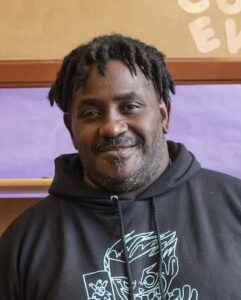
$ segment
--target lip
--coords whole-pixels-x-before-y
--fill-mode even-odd
[[[128,156],[135,150],[136,146],[137,145],[134,145],[130,146],[126,146],[110,147],[103,149],[100,150],[102,151],[98,151],[98,154],[102,155],[106,155],[114,157],[126,157]]]
[[[109,145],[102,148],[98,150],[98,152],[102,152],[117,151],[123,151],[121,150],[132,148],[136,146],[136,144],[122,144],[117,145]]]

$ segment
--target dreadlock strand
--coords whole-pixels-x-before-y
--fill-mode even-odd
[[[105,75],[108,60],[113,59],[119,60],[126,64],[133,76],[137,74],[137,66],[141,70],[147,79],[147,80],[151,80],[159,96],[167,103],[170,101],[170,92],[174,94],[175,92],[175,85],[173,80],[166,67],[164,60],[165,56],[155,48],[144,43],[138,40],[123,36],[119,34],[112,34],[94,38],[93,40],[86,44],[81,45],[73,50],[64,58],[62,66],[57,75],[57,77],[49,92],[48,96],[51,106],[55,103],[60,107],[62,111],[66,112],[70,109],[73,91],[77,90],[83,86],[89,73],[90,67],[95,62],[101,75]]]

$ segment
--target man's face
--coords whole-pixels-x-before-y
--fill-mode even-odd
[[[104,77],[99,73],[96,63],[92,65],[87,79],[83,87],[73,94],[71,112],[65,116],[65,123],[71,134],[74,145],[78,150],[84,170],[84,179],[86,183],[98,188],[101,188],[116,192],[123,193],[137,190],[147,186],[163,172],[168,163],[168,152],[163,132],[168,126],[168,110],[163,101],[159,101],[152,82],[147,80],[139,68],[136,76],[131,74],[128,68],[123,62],[116,60],[110,60],[107,64],[107,69]]]

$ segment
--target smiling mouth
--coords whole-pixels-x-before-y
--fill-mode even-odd
[[[102,138],[99,142],[93,144],[91,148],[93,152],[97,155],[105,153],[112,153],[116,155],[116,154],[132,150],[134,148],[137,146],[142,144],[142,142],[141,138],[137,136],[133,137],[131,137],[123,135],[120,135],[116,137],[106,137]]]
[[[102,148],[97,152],[103,152],[116,151],[120,151],[126,149],[132,148],[137,145],[128,145],[122,146],[124,145],[116,145],[114,146],[107,146]]]
[[[99,150],[97,154],[101,155],[105,155],[115,157],[127,157],[135,150],[136,146],[137,145],[132,145],[130,146],[123,146],[107,147],[100,150]]]

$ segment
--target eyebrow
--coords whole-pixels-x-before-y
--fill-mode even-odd
[[[79,102],[78,107],[87,106],[95,106],[99,104],[99,101],[97,99],[93,98],[86,98],[88,99],[83,99]]]
[[[137,99],[143,101],[143,98],[134,92],[130,92],[126,93],[121,93],[114,96],[114,100],[119,101],[124,101]],[[96,106],[101,104],[101,101],[95,98],[86,98],[88,99],[83,99],[79,102],[78,107],[89,106]]]
[[[143,100],[143,98],[139,95],[134,92],[127,92],[129,93],[118,94],[115,96],[114,97],[115,100],[119,101],[132,100],[136,99]]]

